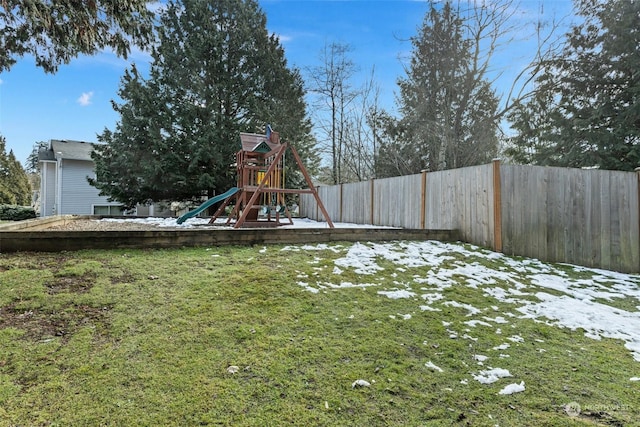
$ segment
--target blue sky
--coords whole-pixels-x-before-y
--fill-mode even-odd
[[[267,17],[268,30],[279,35],[290,65],[303,69],[319,64],[319,53],[326,43],[338,42],[352,45],[350,57],[357,65],[364,79],[375,66],[375,79],[381,90],[381,101],[386,109],[393,110],[397,79],[404,75],[402,60],[406,61],[411,51],[410,37],[415,36],[427,10],[427,2],[403,0],[345,1],[315,0],[258,0]],[[73,60],[70,64],[61,66],[55,75],[47,74],[35,67],[33,58],[23,57],[10,71],[0,74],[0,133],[7,139],[7,151],[12,149],[19,161],[24,162],[31,151],[35,142],[53,139],[69,139],[96,142],[96,136],[106,128],[114,129],[118,117],[111,107],[111,100],[116,99],[120,80],[128,62],[106,52],[93,56],[83,56]],[[527,25],[519,34],[524,40],[517,40],[503,51],[497,62],[496,71],[503,73],[503,81],[507,81],[525,65],[532,46],[526,39],[531,29],[530,25],[540,16],[544,20],[567,15],[571,10],[571,0],[525,0],[520,2],[515,16],[519,24]],[[140,68],[151,59],[143,52],[135,51],[129,59],[136,62]]]

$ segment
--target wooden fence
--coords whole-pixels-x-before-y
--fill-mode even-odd
[[[563,262],[627,272],[640,272],[640,173],[531,166],[502,165],[498,160],[491,164],[348,184],[318,187],[319,194],[333,221],[419,229],[458,229],[462,240],[508,254],[525,256],[553,262]],[[317,220],[324,220],[311,195],[301,195],[300,214]]]

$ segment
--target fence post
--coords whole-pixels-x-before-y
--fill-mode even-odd
[[[344,222],[343,219],[343,185],[341,182],[339,185],[339,214],[340,222]]]
[[[493,199],[494,221],[494,250],[497,252],[502,252],[502,238],[501,201],[501,188],[500,165],[500,159],[493,159]]]
[[[639,224],[639,236],[638,236],[640,239],[640,167],[636,167],[634,171],[636,172],[637,180],[638,203],[637,210],[638,210]],[[636,267],[639,272],[640,270],[640,262]],[[640,246],[640,241],[638,243]]]
[[[420,207],[420,228],[424,230],[426,225],[426,187],[427,171],[422,169],[421,174],[421,194],[420,198],[421,202]]]
[[[316,199],[316,209],[314,221],[319,221],[319,206]],[[319,197],[320,186],[317,186],[316,189]]]

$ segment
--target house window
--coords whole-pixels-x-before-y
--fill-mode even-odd
[[[93,205],[93,215],[114,216],[119,216],[123,215],[123,210],[122,206],[112,205]]]

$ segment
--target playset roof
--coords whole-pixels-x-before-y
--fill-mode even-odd
[[[247,152],[257,152],[264,153],[268,152],[267,147],[269,148],[269,151],[277,150],[280,145],[278,136],[276,132],[271,133],[271,141],[268,140],[264,134],[244,133],[240,133],[241,145],[241,150]]]

